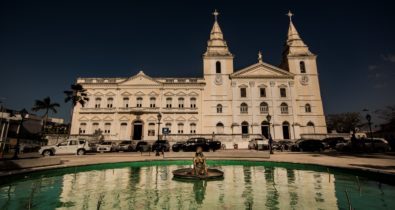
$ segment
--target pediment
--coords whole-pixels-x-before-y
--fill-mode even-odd
[[[185,121],[187,120],[183,117],[181,116],[176,119],[178,121]]]
[[[151,116],[147,119],[147,121],[152,122],[156,122],[157,120],[155,117]]]
[[[187,120],[189,121],[198,121],[198,119],[196,117],[192,116],[192,117]]]
[[[187,95],[190,96],[198,96],[198,93],[194,92],[191,92]]]
[[[104,118],[103,121],[112,121],[114,120],[110,117],[108,116]]]
[[[170,92],[167,92],[163,95],[168,96],[174,96],[174,93]]]
[[[96,96],[103,96],[103,93],[99,92],[97,92],[92,95]]]
[[[116,95],[112,92],[109,92],[104,95],[108,96],[114,96]]]
[[[282,84],[277,87],[281,88],[287,88],[287,85],[283,84]]]
[[[140,91],[134,94],[137,96],[142,96],[146,95],[142,92]]]
[[[132,94],[126,91],[121,94],[123,96],[131,96]]]
[[[98,121],[102,120],[98,117],[96,116],[92,118],[91,121]]]
[[[129,118],[127,116],[123,116],[118,120],[123,121],[129,121]]]
[[[122,82],[118,83],[121,85],[130,85],[147,86],[157,86],[162,84],[162,83],[144,74],[145,73],[141,71],[136,75],[131,77]]]
[[[295,75],[294,74],[279,68],[266,63],[261,62],[247,67],[236,72],[232,74],[231,73],[231,78],[291,78]]]
[[[269,87],[268,86],[264,84],[260,84],[256,87],[263,88]]]
[[[169,117],[164,118],[164,121],[173,121],[173,118],[172,118],[168,116]]]
[[[186,96],[186,93],[182,92],[179,92],[175,95],[180,96]]]
[[[79,121],[88,121],[90,120],[86,117],[84,116],[80,118],[79,117]]]
[[[148,94],[150,96],[158,96],[159,94],[153,91]]]

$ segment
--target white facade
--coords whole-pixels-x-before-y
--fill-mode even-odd
[[[103,131],[105,139],[110,140],[142,139],[147,140],[157,140],[158,124],[157,114],[162,114],[161,128],[168,127],[172,133],[166,137],[171,140],[184,140],[189,136],[212,136],[226,142],[246,144],[251,138],[259,135],[268,136],[270,124],[270,132],[274,139],[299,139],[301,134],[323,134],[327,132],[321,97],[316,60],[316,56],[311,53],[299,35],[291,20],[281,65],[279,67],[265,63],[259,53],[258,62],[254,64],[239,70],[233,70],[233,56],[230,52],[219,25],[216,17],[207,45],[207,50],[203,55],[203,78],[153,78],[141,72],[129,78],[78,78],[77,83],[81,84],[87,91],[90,101],[83,107],[77,105],[73,111],[72,134],[78,135],[92,135],[97,128]],[[270,123],[266,120],[268,113],[271,117]]]

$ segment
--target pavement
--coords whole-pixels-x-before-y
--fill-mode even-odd
[[[323,166],[358,170],[374,172],[390,175],[395,177],[395,153],[379,154],[353,154],[339,153],[334,151],[320,152],[275,152],[275,154],[269,155],[268,151],[242,150],[222,150],[214,152],[204,152],[205,156],[209,159],[250,160],[259,161],[282,162],[322,165]],[[100,153],[88,154],[83,156],[71,155],[61,155],[49,157],[41,157],[35,153],[31,154],[21,154],[21,159],[15,160],[0,160],[0,177],[43,170],[77,166],[81,166],[105,163],[127,162],[157,160],[168,160],[191,159],[195,156],[193,152],[167,152],[160,156],[155,156],[155,153],[123,152],[117,153]]]

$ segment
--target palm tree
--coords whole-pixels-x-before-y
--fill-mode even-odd
[[[76,105],[79,104],[83,107],[88,100],[89,102],[89,98],[87,96],[86,89],[83,88],[82,85],[78,84],[73,84],[72,83],[71,88],[72,89],[64,91],[64,93],[66,96],[65,101],[66,103],[71,101],[72,105],[70,121],[69,134],[71,133],[71,126],[73,114],[73,110]]]
[[[32,109],[32,111],[37,112],[43,110],[45,110],[45,113],[43,117],[44,117],[43,130],[44,131],[48,121],[48,115],[51,110],[53,114],[54,113],[57,113],[57,109],[55,109],[61,106],[57,103],[52,103],[50,97],[47,97],[42,100],[35,100],[35,103]]]

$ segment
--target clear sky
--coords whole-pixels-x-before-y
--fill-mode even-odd
[[[318,67],[325,110],[326,114],[354,111],[361,111],[364,107],[373,110],[395,103],[395,20],[394,3],[390,1],[342,1],[338,0],[316,1],[295,0],[283,1],[276,0],[268,1],[259,0],[225,1],[206,0],[192,1],[135,1],[131,0],[83,1],[38,1],[11,1],[1,0],[0,5],[0,98],[7,107],[15,109],[31,108],[35,100],[48,96],[62,105],[59,114],[53,116],[69,118],[70,106],[64,104],[64,92],[78,77],[130,77],[141,70],[152,77],[159,76],[202,77],[202,58],[213,22],[212,11],[217,8],[220,13],[219,22],[231,51],[235,56],[234,62],[236,70],[257,62],[257,51],[262,50],[264,62],[279,65],[288,27],[288,17],[284,15],[291,9],[294,14],[293,21],[301,36],[312,52],[318,55]]]

